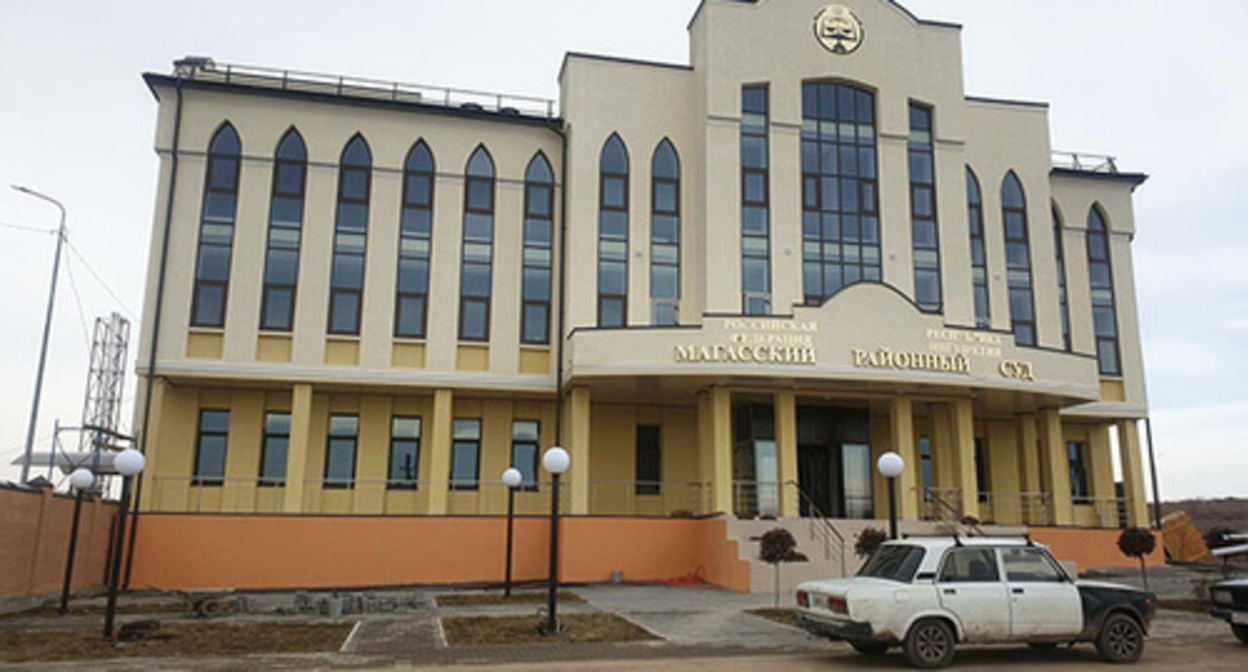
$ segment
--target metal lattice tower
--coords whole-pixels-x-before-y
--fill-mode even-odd
[[[83,427],[100,428],[108,432],[84,430],[80,434],[80,451],[90,452],[110,441],[108,433],[117,431],[120,414],[125,373],[125,361],[128,344],[130,327],[129,322],[117,313],[113,313],[109,319],[96,318],[91,360],[85,395],[82,419]]]

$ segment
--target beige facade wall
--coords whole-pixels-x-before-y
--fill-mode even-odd
[[[868,30],[858,51],[833,55],[814,38],[812,19],[826,4],[820,0],[706,1],[690,23],[690,64],[655,64],[571,53],[562,64],[560,119],[391,103],[349,93],[303,98],[245,86],[186,82],[179,93],[172,78],[151,79],[160,104],[156,144],[161,164],[139,364],[147,369],[158,286],[164,283],[145,506],[148,510],[366,514],[496,514],[505,506],[505,491],[491,484],[508,464],[513,420],[539,420],[542,449],[560,441],[574,455],[566,509],[579,514],[731,512],[735,495],[733,406],[745,399],[769,399],[776,410],[781,513],[796,516],[799,446],[794,409],[806,403],[870,410],[871,456],[899,449],[917,469],[919,436],[932,438],[934,486],[949,489],[962,512],[1013,522],[1095,523],[1099,518],[1071,501],[1063,480],[1065,440],[1086,441],[1096,497],[1113,497],[1113,457],[1104,428],[1147,414],[1130,243],[1135,230],[1130,194],[1139,176],[1054,171],[1047,105],[966,97],[959,27],[920,21],[891,1],[861,0],[846,3]],[[802,84],[815,81],[844,82],[872,92],[875,101],[882,282],[852,285],[820,306],[802,306]],[[244,148],[225,326],[219,330],[189,327],[208,142],[227,120],[236,128]],[[307,142],[309,165],[294,327],[289,333],[261,332],[259,326],[274,149],[292,126]],[[345,144],[359,132],[374,154],[361,334],[347,337],[326,335],[339,157]],[[744,318],[741,283],[741,88],[764,84],[769,91],[771,316]],[[427,338],[393,337],[403,161],[416,140],[425,140],[437,162]],[[490,335],[485,343],[460,342],[458,325],[465,163],[478,146],[489,150],[497,172]],[[525,168],[539,152],[551,162],[557,183],[550,346],[520,344]],[[600,161],[603,144],[617,133],[629,156],[627,326],[597,329]],[[923,314],[915,304],[908,140],[910,103],[932,107],[943,311]],[[652,157],[661,141],[671,141],[680,159],[680,325],[656,329],[650,296]],[[1097,373],[1085,244],[1086,214],[1093,205],[1104,210],[1111,234],[1123,376],[1105,380]],[[1012,342],[1000,186],[1012,171],[1026,193],[1038,348]],[[224,487],[192,486],[198,413],[213,407],[232,412]],[[973,169],[982,191],[991,315],[990,329],[975,329],[965,168]],[[328,416],[337,412],[360,415],[355,489],[322,489]],[[293,411],[289,482],[284,489],[255,488],[264,410]],[[417,414],[423,422],[418,491],[386,489],[390,417]],[[454,418],[482,419],[481,490],[448,491]],[[634,493],[637,426],[661,427],[663,481],[675,495],[656,502]],[[1073,348],[1063,348],[1052,208],[1061,212]],[[927,515],[921,478],[904,476],[902,511],[912,517]],[[972,450],[979,439],[988,475],[981,493]],[[166,273],[160,275],[166,207],[172,201]],[[520,493],[521,506],[539,513],[544,492]],[[1138,478],[1138,439],[1121,458]],[[885,482],[871,475],[876,511],[882,511]],[[180,132],[173,181],[175,126]]]

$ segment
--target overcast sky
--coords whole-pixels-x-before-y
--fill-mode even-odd
[[[112,1],[9,2],[0,25],[0,185],[21,184],[46,192],[68,207],[71,248],[66,248],[35,448],[47,450],[55,419],[74,425],[81,417],[94,318],[117,310],[134,322],[133,362],[154,204],[157,163],[152,147],[156,104],[139,77],[144,72],[170,73],[172,60],[188,54],[212,56],[216,61],[557,98],[556,78],[564,52],[579,51],[686,64],[687,26],[698,0],[398,0],[349,3],[338,0],[304,0],[290,3],[222,0],[202,4],[120,0]],[[1151,179],[1136,192],[1135,260],[1154,434],[1163,499],[1248,495],[1248,229],[1242,216],[1248,155],[1248,1],[1231,0],[908,0],[904,5],[919,17],[962,24],[967,94],[1049,102],[1053,148],[1115,155],[1123,169],[1148,173]],[[53,253],[57,210],[5,187],[0,192],[0,303],[0,460],[6,465],[23,450]],[[134,397],[134,376],[126,379],[126,398]],[[129,406],[121,422],[130,428]]]

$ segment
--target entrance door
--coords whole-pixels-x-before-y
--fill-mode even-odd
[[[806,496],[801,499],[800,512],[801,516],[834,516],[831,471],[832,460],[829,448],[821,445],[800,445],[798,451],[798,479],[802,490]],[[819,511],[811,510],[812,503]]]

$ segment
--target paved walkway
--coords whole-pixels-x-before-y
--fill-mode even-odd
[[[117,670],[386,669],[409,669],[426,667],[564,664],[559,669],[574,669],[593,660],[596,668],[608,661],[628,661],[687,660],[691,669],[703,669],[693,662],[724,658],[837,657],[850,649],[750,614],[745,610],[773,607],[773,595],[743,594],[711,587],[677,587],[661,585],[604,584],[568,588],[586,600],[584,604],[560,604],[560,614],[607,612],[626,618],[662,638],[647,642],[607,644],[576,644],[557,639],[537,644],[448,649],[441,628],[441,618],[460,615],[531,615],[536,628],[543,603],[458,607],[436,605],[436,595],[463,592],[448,588],[424,588],[360,593],[362,599],[394,611],[342,617],[359,623],[339,653],[248,656],[214,659],[135,659],[65,663],[0,665],[0,669],[59,670]],[[298,613],[299,602],[315,604],[328,594],[263,593],[247,595],[249,613],[221,617],[214,622],[241,622],[320,619],[326,617]],[[1150,570],[1150,584],[1164,599],[1193,598],[1192,584],[1219,577],[1169,567]],[[0,629],[78,626],[98,628],[102,618],[88,617],[0,620]],[[1186,615],[1203,638],[1212,635],[1231,640],[1228,629],[1206,615]],[[1140,583],[1138,570],[1125,570],[1100,578],[1127,583]],[[123,604],[142,602],[142,596],[123,596]],[[783,596],[781,607],[791,606],[792,596]],[[139,616],[124,616],[122,622]]]

